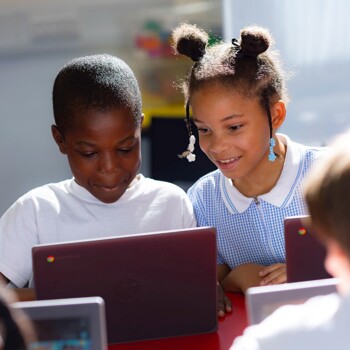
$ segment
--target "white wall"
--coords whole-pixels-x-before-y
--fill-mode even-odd
[[[275,40],[276,48],[280,51],[283,62],[289,71],[293,72],[293,76],[288,82],[291,101],[287,109],[287,118],[280,131],[286,133],[295,140],[302,143],[318,145],[327,143],[336,134],[350,127],[350,87],[349,83],[350,75],[350,23],[348,17],[350,6],[349,0],[249,0],[223,0],[224,35],[225,39],[229,40],[234,37],[239,38],[240,29],[251,24],[255,24],[269,28]]]
[[[146,21],[151,19],[159,21],[170,28],[183,21],[200,24],[204,22],[211,26],[221,25],[221,2],[214,0],[199,1],[195,0],[29,0],[0,1],[0,165],[0,216],[21,195],[33,188],[47,183],[59,181],[71,176],[65,156],[61,155],[51,136],[50,126],[53,122],[51,95],[53,82],[58,71],[69,59],[87,54],[100,53],[111,53],[125,59],[136,73],[139,67],[133,65],[127,56],[135,53],[134,38]],[[149,140],[143,139],[143,158],[142,173],[149,176]],[[143,58],[142,65],[148,64]],[[136,65],[140,65],[140,60],[136,60]]]
[[[50,126],[53,122],[53,117],[51,103],[51,96],[52,86],[55,74],[67,59],[67,55],[50,56],[8,57],[0,59],[0,118],[1,122],[0,133],[0,161],[1,165],[0,178],[0,214],[18,197],[31,188],[45,183],[67,178],[70,174],[64,156],[60,154],[51,136]]]

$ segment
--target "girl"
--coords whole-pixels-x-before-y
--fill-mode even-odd
[[[208,225],[217,227],[218,265],[218,279],[221,287],[227,291],[244,291],[251,286],[275,284],[286,282],[283,221],[285,217],[307,213],[302,194],[301,184],[311,165],[324,152],[321,148],[309,147],[293,142],[285,135],[275,133],[285,121],[287,97],[284,74],[277,52],[271,49],[272,38],[267,30],[254,26],[242,29],[240,40],[233,39],[231,43],[223,42],[208,46],[208,34],[194,25],[182,24],[172,32],[175,52],[189,57],[195,62],[182,84],[186,105],[186,117],[190,138],[188,150],[184,153],[191,162],[195,157],[193,153],[194,143],[189,116],[191,107],[194,123],[198,130],[200,148],[219,169],[202,177],[187,191],[194,206],[198,226]],[[220,303],[219,315],[223,315],[224,305]],[[231,308],[227,302],[226,311]]]

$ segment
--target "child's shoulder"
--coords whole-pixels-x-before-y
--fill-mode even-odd
[[[159,194],[165,194],[169,196],[179,196],[181,197],[186,195],[185,191],[178,185],[168,182],[147,177],[142,177],[142,181],[141,182],[143,189],[141,190],[146,191],[148,192],[146,193],[151,193],[151,192]]]
[[[311,162],[326,154],[329,150],[329,148],[323,146],[309,145],[293,141],[287,136],[281,134],[281,136],[287,141],[285,141],[287,146],[292,153],[299,154],[301,155],[301,160],[304,159]]]
[[[328,147],[318,146],[308,146],[304,145],[303,147],[306,161],[312,163],[323,157],[328,154],[330,150]]]
[[[40,186],[32,189],[27,192],[18,198],[7,210],[5,214],[12,216],[21,215],[20,213],[26,213],[32,215],[37,212],[43,212],[50,209],[48,208],[59,208],[62,202],[68,200],[66,199],[72,196],[67,195],[69,192],[69,188],[73,180],[74,179],[70,179],[56,183],[51,183]]]
[[[69,188],[73,180],[74,179],[68,179],[70,180],[65,180],[60,182],[54,183],[50,183],[40,186],[37,187],[30,190],[19,198],[17,201],[19,202],[23,202],[44,199],[49,200],[56,196],[60,193],[62,194],[67,193],[69,192]]]
[[[195,192],[200,191],[204,191],[208,190],[212,191],[213,190],[219,186],[221,176],[223,176],[221,172],[218,169],[204,175],[200,178],[189,188],[188,193],[188,194],[192,194]]]

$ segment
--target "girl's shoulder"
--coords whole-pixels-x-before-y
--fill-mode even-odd
[[[286,141],[288,151],[293,154],[293,159],[299,159],[299,161],[303,162],[306,164],[312,163],[319,158],[325,155],[329,152],[329,148],[324,146],[308,145],[300,143],[293,141],[287,137],[288,136],[283,135]]]
[[[212,190],[216,188],[219,184],[222,175],[220,171],[218,169],[204,175],[201,177],[189,188],[188,193],[192,193],[198,191],[208,190],[208,189]]]
[[[330,148],[328,147],[308,146],[304,146],[304,150],[303,150],[306,163],[312,164],[313,163],[326,155],[330,152]]]

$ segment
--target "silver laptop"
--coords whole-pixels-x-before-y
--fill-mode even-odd
[[[101,295],[106,304],[107,327],[108,343],[115,343],[184,335],[213,332],[217,329],[216,229],[212,227],[195,228],[89,240],[37,246],[33,248],[33,272],[37,299],[51,299]]]
[[[336,287],[339,282],[339,280],[335,278],[328,278],[330,279],[325,279],[288,283],[268,286],[254,287],[248,289],[246,295],[246,308],[248,317],[248,321],[250,325],[259,323],[279,307],[284,305],[293,304],[300,304],[312,297],[320,295],[326,295],[337,291]]]
[[[38,339],[28,347],[32,350],[37,349],[78,349],[101,350],[107,350],[107,339],[105,319],[105,305],[103,299],[99,297],[88,297],[84,298],[77,298],[53,300],[18,302],[10,305],[12,308],[21,309],[28,317],[32,322]]]

